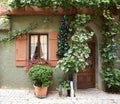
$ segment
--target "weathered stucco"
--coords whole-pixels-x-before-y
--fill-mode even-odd
[[[25,73],[25,68],[17,68],[15,65],[15,42],[13,41],[5,43],[4,43],[0,45],[0,49],[3,51],[0,51],[0,66],[1,80],[0,78],[1,82],[1,87],[4,88],[27,88],[27,86],[31,86],[31,84],[29,80],[26,71]]]
[[[96,53],[95,58],[95,74],[96,88],[103,90],[104,90],[104,86],[103,79],[101,77],[100,73],[102,62],[101,64],[102,61],[100,53],[100,43],[102,39],[101,33],[100,32],[102,20],[101,22],[99,18],[98,19],[88,24],[88,26],[92,29],[90,30],[94,31],[96,39],[95,37],[95,41],[96,47],[95,46],[96,50],[95,48]]]
[[[15,41],[10,41],[12,42],[2,43],[0,46],[0,84],[2,88],[20,88],[29,89],[33,88],[32,85],[31,81],[30,81],[26,72],[25,67],[16,67],[15,62]],[[23,29],[27,27],[31,23],[36,23],[38,24],[38,28],[31,32],[45,33],[44,32],[50,33],[48,32],[55,32],[59,30],[60,21],[60,17],[48,17],[50,21],[49,21],[46,23],[43,22],[45,17],[33,16],[27,16],[25,17],[11,17],[11,24],[12,30],[17,29]],[[0,31],[0,37],[6,36],[5,35],[5,31]],[[55,77],[58,76],[59,72],[55,71],[54,75],[54,79],[56,79]],[[57,83],[54,83],[55,85],[52,86],[56,86]],[[55,89],[55,87],[51,87],[54,89]],[[55,80],[53,81],[55,82]]]
[[[26,72],[25,67],[16,67],[15,62],[15,41],[13,41],[9,42],[0,44],[0,87],[5,88],[11,88],[28,89],[32,89],[33,87],[31,81],[30,81]],[[12,30],[17,29],[23,29],[29,26],[30,23],[37,23],[38,25],[38,27],[34,30],[30,32],[32,33],[34,32],[39,33],[48,33],[49,35],[49,32],[57,32],[59,31],[60,21],[60,17],[48,17],[49,21],[45,23],[44,22],[44,18],[46,17],[40,16],[18,16],[14,17],[11,17],[11,28]],[[89,24],[88,24],[91,29],[95,32],[96,38],[96,70],[96,87],[100,89],[103,89],[103,86],[101,78],[99,74],[99,70],[101,66],[101,62],[99,48],[100,38],[101,40],[100,33],[98,23],[99,22],[93,22]],[[57,84],[57,77],[61,75],[62,73],[58,70],[54,69],[54,83],[50,89],[54,89],[55,91]],[[6,35],[4,34],[8,34],[4,31],[0,31],[0,37],[2,37]],[[27,58],[28,56],[28,48],[27,50]],[[27,47],[28,45],[28,40],[27,42]]]

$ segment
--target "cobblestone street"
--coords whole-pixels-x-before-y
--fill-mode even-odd
[[[72,97],[59,97],[58,93],[49,93],[47,97],[42,99],[38,98],[34,96],[34,91],[32,90],[19,90],[13,89],[15,90],[11,89],[0,89],[0,104],[120,104],[120,94],[109,94],[105,92],[101,91],[97,89],[78,90],[77,94],[76,92],[76,97],[70,98]]]

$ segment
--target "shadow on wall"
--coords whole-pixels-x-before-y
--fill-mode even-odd
[[[62,71],[59,69],[54,69],[53,78],[53,84],[50,86],[49,91],[56,91],[56,88],[58,87],[58,83],[59,84],[57,79],[59,78],[57,77],[61,77],[64,76]]]

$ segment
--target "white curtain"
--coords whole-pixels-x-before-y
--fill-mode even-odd
[[[37,35],[33,35],[35,36],[31,36],[31,60],[34,56],[35,52],[38,40],[38,39]]]
[[[31,38],[31,59],[35,57],[36,55],[36,53],[37,53],[38,57],[39,55],[41,59],[42,58],[46,60],[47,60],[47,35],[32,35]],[[37,50],[37,52],[36,51],[36,48],[38,44],[38,42],[39,42],[39,46],[38,47],[40,48],[37,48],[41,50]],[[39,38],[41,39],[38,39]],[[38,40],[39,40],[39,41],[38,41]]]
[[[41,53],[41,58],[45,58],[43,59],[47,60],[47,36],[45,35],[41,35],[40,37],[41,49],[42,50]]]

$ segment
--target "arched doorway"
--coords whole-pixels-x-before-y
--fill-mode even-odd
[[[95,62],[96,64],[95,60],[96,52],[95,53],[96,48],[95,50],[96,46],[95,39],[95,35],[88,43],[88,45],[91,50],[91,52],[89,58],[86,59],[86,60],[88,63],[88,65],[85,70],[81,71],[78,72],[77,77],[77,89],[84,89],[91,88],[95,88],[95,80],[96,82],[95,77],[95,71],[96,73],[95,68]]]

